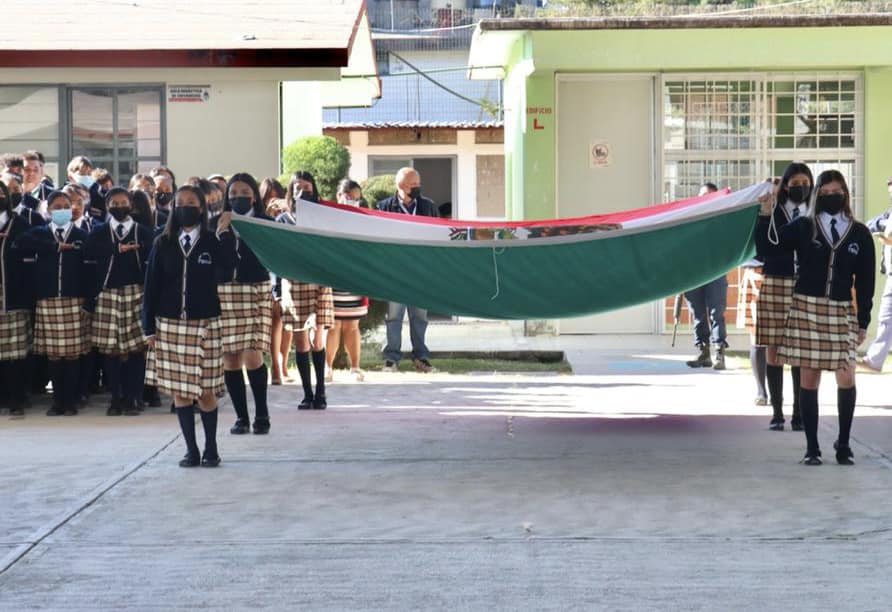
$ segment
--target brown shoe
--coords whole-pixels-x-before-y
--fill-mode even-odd
[[[423,373],[431,373],[436,372],[436,370],[427,359],[417,359],[413,361],[416,371]]]

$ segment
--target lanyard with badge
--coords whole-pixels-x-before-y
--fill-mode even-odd
[[[401,200],[399,203],[400,207],[404,213],[409,215],[414,216],[416,215],[418,206],[416,201],[415,203],[411,211],[411,213],[406,207]]]

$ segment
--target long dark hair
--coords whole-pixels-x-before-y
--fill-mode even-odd
[[[191,193],[195,195],[199,202],[201,212],[201,216],[199,224],[200,232],[206,231],[208,224],[208,215],[206,199],[200,188],[190,185],[183,185],[177,189],[171,206],[170,211],[165,227],[161,236],[162,240],[168,242],[176,242],[181,228],[181,225],[176,214],[177,200],[180,193]]]
[[[242,182],[248,185],[251,189],[253,193],[254,199],[252,207],[254,211],[255,216],[265,215],[265,207],[262,201],[257,183],[253,176],[248,173],[243,172],[232,175],[227,184],[224,194],[223,207],[223,211],[231,211],[229,191],[234,182]]]
[[[793,162],[787,166],[780,181],[777,194],[777,204],[782,205],[786,203],[789,197],[788,188],[788,184],[792,177],[799,174],[803,174],[807,176],[812,189],[812,193],[816,192],[815,181],[813,175],[810,169],[806,164],[798,162]]]
[[[114,187],[108,191],[104,199],[106,211],[108,210],[111,199],[114,195],[123,194],[127,195],[128,200],[131,204],[132,209],[132,196],[130,192],[126,189],[122,187]]]
[[[68,194],[60,190],[54,190],[49,193],[46,199],[47,211],[51,207],[54,201],[59,198],[63,198],[67,200],[69,204],[69,209],[71,206],[71,200]]]
[[[262,180],[259,186],[259,193],[265,205],[271,200],[277,198],[281,199],[286,197],[285,189],[277,179],[269,177]]]
[[[150,228],[154,228],[153,216],[151,206],[147,195],[144,191],[137,189],[130,191],[131,211],[131,217],[137,223],[146,226]]]
[[[319,194],[316,182],[313,176],[309,171],[299,170],[294,172],[289,182],[286,193],[286,200],[292,212],[294,211],[294,187],[300,179],[311,183],[313,191],[313,201],[319,201]]]

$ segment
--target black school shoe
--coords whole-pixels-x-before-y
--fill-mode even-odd
[[[304,396],[303,400],[298,404],[298,410],[308,410],[313,408],[314,400],[313,396]]]
[[[230,429],[230,433],[233,435],[241,435],[248,434],[250,431],[249,421],[238,419],[235,423]]]
[[[849,446],[841,446],[838,442],[834,442],[834,448],[836,452],[836,459],[838,464],[843,465],[854,465],[853,457],[854,457],[852,450]]]
[[[214,468],[219,466],[221,462],[221,459],[218,454],[210,456],[205,453],[201,460],[201,467]]]
[[[201,465],[202,461],[199,455],[195,454],[187,453],[179,463],[179,467],[186,468],[196,467]]]
[[[78,413],[78,409],[76,406],[72,405],[73,406],[69,406],[64,409],[64,416],[76,416]]]
[[[317,395],[314,399],[312,404],[312,408],[316,410],[325,410],[327,407],[327,401],[325,395]]]
[[[785,426],[785,420],[782,418],[773,418],[770,423],[769,430],[776,431],[783,431]]]
[[[111,402],[106,412],[106,416],[120,416],[122,413],[122,409],[121,405],[122,401],[118,398],[112,398]]]
[[[122,412],[124,416],[136,416],[140,415],[141,411],[136,401],[134,400],[126,400],[122,402]]]
[[[263,435],[267,434],[270,430],[270,422],[267,420],[256,420],[253,425],[253,433],[256,435]]]
[[[811,466],[818,466],[822,465],[821,454],[820,450],[816,451],[808,451],[805,456],[800,462],[801,464]]]

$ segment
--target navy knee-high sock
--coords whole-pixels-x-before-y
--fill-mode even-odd
[[[316,382],[316,386],[315,393],[316,397],[321,398],[325,397],[325,369],[326,363],[325,356],[326,354],[325,349],[318,351],[313,351],[312,355],[313,367],[315,372]]]
[[[838,406],[839,432],[838,443],[840,447],[849,446],[849,441],[856,401],[856,389],[854,386],[850,388],[839,388],[837,393],[838,397]]]
[[[81,390],[80,386],[81,378],[81,364],[79,359],[65,360],[65,377],[64,390],[66,397],[65,402],[65,406],[71,408],[76,408],[80,401],[81,397]]]
[[[60,409],[64,408],[65,397],[65,382],[66,380],[63,360],[48,360],[47,368],[52,385],[52,390],[53,404],[55,408]]]
[[[105,379],[106,386],[111,394],[113,399],[120,399],[123,397],[122,388],[122,374],[123,366],[120,357],[115,355],[103,355],[103,364],[106,380]]]
[[[131,352],[126,363],[126,371],[124,392],[124,396],[131,401],[137,402],[142,400],[145,377],[146,360],[144,352]]]
[[[791,369],[791,375],[793,386],[793,414],[792,419],[795,423],[801,421],[800,399],[801,383],[801,371],[799,366],[793,366]]]
[[[296,351],[295,357],[302,384],[306,399],[312,400],[314,396],[310,372],[310,368],[309,351],[306,352]]]
[[[238,419],[247,423],[251,420],[248,413],[247,404],[246,388],[242,369],[236,370],[224,370],[224,381]]]
[[[255,405],[255,421],[268,421],[269,417],[267,399],[268,377],[267,368],[265,364],[261,364],[258,368],[247,371],[248,379],[250,384]]]
[[[214,406],[214,409],[210,411],[201,410],[201,419],[205,435],[205,447],[204,456],[207,458],[215,458],[218,454],[216,439],[216,435],[218,416],[218,408]]]
[[[769,365],[766,368],[766,376],[773,413],[775,419],[783,420],[783,366]]]
[[[199,450],[197,445],[195,427],[194,414],[192,405],[176,407],[179,424],[184,438],[188,454],[192,456],[199,456]]]
[[[818,391],[815,389],[808,389],[802,388],[800,391],[800,407],[803,427],[806,437],[808,454],[820,454],[817,431],[819,419],[818,400]]]

